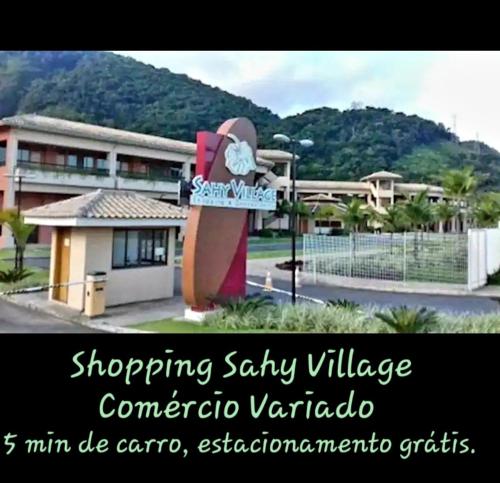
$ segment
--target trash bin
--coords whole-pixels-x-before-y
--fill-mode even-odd
[[[87,317],[94,317],[103,314],[105,311],[106,303],[105,296],[106,272],[99,272],[89,272],[86,277],[85,290],[85,308],[84,312]]]

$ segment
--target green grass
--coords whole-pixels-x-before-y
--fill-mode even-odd
[[[156,321],[148,322],[136,325],[132,328],[147,331],[166,333],[210,333],[223,332],[215,327],[209,327],[194,323],[175,320],[170,318]]]
[[[0,283],[0,292],[22,288],[33,287],[43,285],[47,285],[49,282],[49,271],[35,267],[30,267],[29,264],[26,268],[32,272],[34,272],[29,277],[17,283],[13,284],[6,284]],[[0,271],[11,269],[13,268],[13,262],[6,262],[0,259]]]
[[[286,236],[282,237],[277,237],[271,238],[261,237],[255,238],[249,237],[249,245],[267,244],[271,244],[274,242],[287,242],[291,241],[291,237],[289,236]],[[302,236],[297,236],[297,241],[301,241],[302,240]]]
[[[291,257],[291,251],[289,250],[276,250],[274,251],[252,252],[248,253],[247,259],[262,259],[287,257]]]
[[[50,246],[42,245],[28,245],[25,251],[25,257],[27,258],[31,257],[35,258],[50,257]],[[15,250],[14,248],[5,248],[0,250],[0,260],[12,259],[14,258]]]
[[[261,330],[249,330],[227,329],[204,325],[187,321],[181,321],[170,318],[162,320],[143,323],[133,326],[133,328],[146,331],[165,333],[214,333],[247,332],[266,332]]]

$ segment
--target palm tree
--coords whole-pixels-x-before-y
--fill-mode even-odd
[[[423,234],[423,229],[429,226],[433,219],[431,206],[428,200],[427,191],[428,190],[420,192],[411,199],[408,199],[403,206],[404,212],[408,220],[411,227],[414,231],[414,256],[416,260],[418,257],[418,234],[419,230]]]
[[[493,194],[486,194],[479,199],[473,210],[473,216],[475,224],[480,228],[495,227],[500,220],[500,200]]]
[[[299,222],[302,218],[309,219],[314,216],[313,215],[308,205],[302,201],[298,201],[296,205],[295,212],[298,218]]]
[[[275,213],[276,218],[278,218],[279,222],[279,231],[281,235],[282,227],[281,222],[285,215],[289,215],[291,211],[291,205],[285,198],[278,203]]]
[[[441,202],[433,205],[433,210],[435,218],[439,223],[439,231],[441,234],[444,230],[444,226],[456,216],[457,212],[457,207],[450,204],[446,202]]]
[[[471,197],[476,190],[478,181],[476,177],[473,173],[473,167],[467,167],[460,170],[448,170],[443,177],[443,184],[445,195],[450,197],[458,208],[462,205],[464,205],[463,222],[463,231],[465,232],[467,227],[468,211],[468,205]],[[456,231],[456,226],[454,226],[454,231]],[[454,222],[456,219],[454,216]]]
[[[35,226],[25,224],[23,216],[17,213],[17,211],[11,209],[0,212],[0,224],[6,224],[14,237],[16,244],[15,269],[22,272],[24,268],[24,253],[29,237],[35,228]]]
[[[382,228],[383,231],[388,232],[392,234],[394,233],[406,231],[410,227],[410,223],[404,209],[402,205],[398,204],[388,206],[385,210],[385,213],[381,216]]]
[[[335,215],[342,221],[344,228],[354,233],[352,238],[353,242],[352,247],[354,259],[356,256],[356,238],[357,234],[360,230],[360,228],[364,226],[369,216],[369,209],[365,206],[363,201],[359,198],[354,198],[346,205],[344,205],[344,209],[337,207],[333,207],[335,211]]]
[[[406,230],[410,227],[410,223],[404,209],[402,205],[398,204],[388,206],[385,210],[385,213],[381,214],[380,219],[382,226],[382,231],[390,233],[391,243],[391,255],[393,252],[393,245],[394,233],[407,231]]]
[[[369,215],[369,210],[364,205],[363,201],[359,198],[354,198],[346,205],[344,210],[334,206],[335,214],[341,221],[346,229],[358,233],[363,225],[364,226]]]
[[[313,213],[314,218],[318,220],[322,220],[329,221],[331,218],[336,216],[336,212],[334,207],[330,204],[326,204],[319,207],[319,209]]]

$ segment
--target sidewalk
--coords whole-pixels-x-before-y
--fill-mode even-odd
[[[17,305],[33,310],[45,313],[54,317],[89,327],[112,332],[144,332],[129,327],[140,323],[176,317],[184,317],[185,303],[180,295],[169,299],[116,306],[107,308],[106,313],[102,316],[90,318],[78,311],[56,302],[48,301],[47,292],[28,293],[11,296],[5,296],[5,299]]]
[[[440,283],[414,282],[405,282],[345,277],[329,275],[317,275],[315,282],[313,275],[309,273],[303,274],[301,272],[301,277],[304,283],[346,288],[401,293],[435,295],[463,296],[484,297],[496,299],[500,299],[500,286],[496,285],[486,286],[476,290],[470,291],[464,285]],[[281,258],[248,260],[247,265],[247,271],[249,276],[265,277],[269,271],[272,278],[278,280],[290,280],[292,272],[276,268],[276,264],[290,259],[290,257]]]

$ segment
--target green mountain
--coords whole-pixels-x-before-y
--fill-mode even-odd
[[[214,130],[226,119],[237,116],[246,116],[253,120],[259,132],[260,147],[280,147],[271,138],[275,131],[314,139],[315,147],[301,153],[298,171],[300,178],[319,179],[356,180],[376,170],[393,170],[416,182],[438,182],[444,170],[472,165],[481,177],[483,189],[500,189],[500,153],[483,143],[461,142],[442,125],[418,117],[379,108],[354,109],[343,111],[322,107],[282,119],[266,108],[257,106],[249,100],[165,69],[158,69],[129,58],[105,52],[64,52],[0,51],[0,117],[21,113],[36,113],[191,141],[198,130]]]

